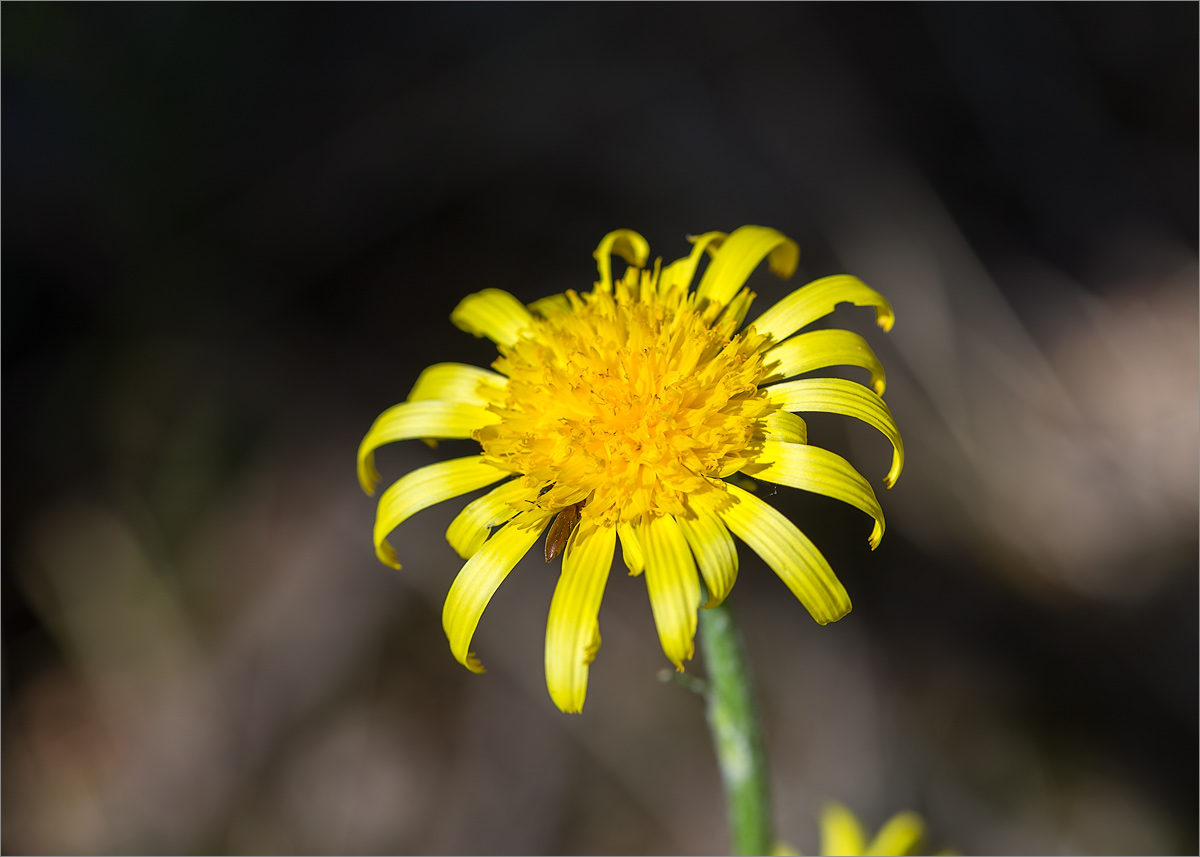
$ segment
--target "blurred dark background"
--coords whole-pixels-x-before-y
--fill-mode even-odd
[[[452,661],[440,625],[441,601],[460,563],[441,536],[462,500],[426,511],[395,534],[403,572],[378,565],[369,540],[375,505],[355,485],[354,450],[375,415],[404,397],[422,366],[448,359],[487,365],[495,352],[449,324],[448,313],[466,292],[498,286],[525,300],[592,284],[594,244],[613,227],[637,228],[667,261],[686,252],[685,234],[757,223],[782,229],[804,248],[795,285],[829,273],[854,272],[892,299],[899,321],[885,337],[864,310],[842,308],[828,321],[868,335],[889,370],[888,400],[907,440],[908,470],[882,500],[890,526],[879,551],[866,551],[867,524],[855,510],[785,489],[770,497],[822,547],[856,602],[845,621],[820,629],[747,549],[732,603],[743,619],[765,714],[780,839],[813,854],[820,806],[840,799],[872,826],[908,807],[928,819],[931,845],[971,853],[1197,853],[1198,725],[1197,4],[850,5],[3,4],[3,849],[8,853],[723,853],[727,843],[717,776],[698,698],[655,679],[663,666],[642,581],[613,575],[601,616],[605,636],[582,717],[558,714],[544,690],[541,646],[555,571],[530,558],[511,575],[484,616],[475,644],[490,672],[474,677]],[[815,416],[812,439],[851,457],[872,481],[886,472],[887,444],[863,427]],[[401,443],[379,455],[385,479],[456,452]],[[759,312],[789,290],[762,271],[753,278]]]

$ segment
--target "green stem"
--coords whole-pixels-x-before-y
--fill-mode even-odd
[[[727,799],[731,841],[734,853],[740,855],[766,855],[772,852],[773,841],[769,794],[761,729],[754,702],[749,668],[745,658],[741,638],[729,607],[724,604],[714,608],[700,610],[700,639],[708,674],[707,714]]]

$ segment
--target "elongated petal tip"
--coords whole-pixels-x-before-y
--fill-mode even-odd
[[[565,701],[561,701],[552,696],[552,700],[562,713],[570,715],[577,715],[582,713],[582,704],[577,705],[573,702]]]
[[[766,256],[772,274],[784,279],[789,278],[797,266],[800,249],[795,242],[773,229],[749,225],[738,228],[728,236],[702,278],[696,292],[700,298],[722,306],[728,303],[742,287],[752,272]]]
[[[643,268],[649,256],[649,245],[645,238],[635,231],[622,228],[609,233],[602,239],[593,256],[599,262],[607,255],[614,254],[619,256],[629,263]]]
[[[489,288],[463,298],[451,314],[451,322],[461,329],[478,337],[486,337],[501,345],[512,345],[532,320],[531,312],[510,293],[499,289]]]
[[[692,660],[694,656],[695,646],[694,639],[689,645],[686,651],[681,658],[677,660],[672,658],[672,662],[677,673],[685,673],[686,669],[683,662]]]
[[[852,609],[848,594],[844,602],[832,611],[821,616],[814,615],[813,617],[816,622],[821,625],[827,625],[840,620],[850,613]]]
[[[886,299],[855,277],[847,275],[834,275],[816,280],[787,296],[768,309],[753,323],[759,333],[770,336],[779,343],[800,329],[833,311],[839,303],[848,302],[860,306],[875,307],[877,324],[885,331],[890,330],[895,316]]]
[[[768,256],[768,267],[774,275],[786,281],[792,277],[798,265],[800,250],[798,244],[792,240],[785,238],[783,242],[773,249]]]
[[[677,519],[672,516],[662,516],[643,522],[639,534],[645,553],[645,579],[655,621],[664,654],[682,672],[682,661],[691,659],[694,653],[694,640],[697,624],[697,611],[701,601],[699,576],[692,553]]]
[[[396,570],[400,570],[402,567],[398,561],[396,553],[393,547],[385,540],[377,544],[376,553],[377,557],[383,564]]]
[[[593,255],[597,262],[598,277],[597,287],[600,292],[612,292],[611,255],[618,255],[630,264],[640,268],[644,267],[649,256],[649,244],[639,233],[628,229],[617,229],[607,234],[601,241]]]
[[[527,512],[500,528],[466,563],[459,572],[450,588],[442,608],[442,622],[453,657],[473,672],[483,672],[482,666],[469,647],[481,617],[496,590],[514,567],[539,537],[547,522],[545,514]]]
[[[586,683],[582,688],[559,682],[553,681],[547,675],[547,689],[552,701],[559,710],[567,714],[581,714],[586,700]]]
[[[547,624],[545,651],[546,684],[552,699],[561,710],[568,713],[580,713],[585,702],[589,668],[602,644],[597,617],[605,586],[611,569],[616,540],[615,528],[584,521],[575,530],[564,555],[563,567],[551,604]]]
[[[436,504],[503,479],[506,474],[483,460],[481,456],[468,457],[435,463],[410,472],[390,486],[382,495],[378,505],[373,533],[378,558],[386,565],[398,568],[395,551],[387,541],[387,535],[417,512]]]

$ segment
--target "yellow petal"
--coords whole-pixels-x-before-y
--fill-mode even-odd
[[[731,535],[714,511],[701,498],[700,494],[692,498],[691,506],[696,514],[695,518],[681,517],[677,519],[685,537],[694,554],[708,591],[708,601],[701,606],[708,608],[715,607],[724,601],[736,581],[738,569],[738,555]]]
[[[432,400],[436,399],[480,405],[487,405],[487,399],[478,392],[481,384],[500,389],[508,382],[505,377],[494,372],[466,364],[452,363],[442,363],[429,366],[420,374],[408,396],[406,401]]]
[[[631,576],[637,576],[641,574],[645,566],[644,553],[637,532],[630,523],[620,523],[617,527],[622,549],[622,558]]]
[[[479,455],[431,464],[413,471],[391,485],[382,495],[378,503],[374,532],[375,552],[382,563],[400,569],[394,550],[385,537],[401,523],[422,509],[493,483],[510,475],[488,463]]]
[[[570,311],[571,307],[570,301],[564,293],[558,293],[538,299],[528,305],[528,309],[534,314],[546,318]]]
[[[489,288],[465,297],[451,314],[451,321],[461,329],[478,337],[486,337],[501,345],[512,345],[532,320],[532,315],[524,305],[508,292],[499,289]]]
[[[904,458],[903,442],[889,409],[878,395],[862,385],[841,379],[799,379],[764,388],[770,400],[789,411],[834,413],[856,418],[867,423],[884,434],[893,446],[893,458],[891,467],[884,481],[887,488],[893,486],[903,468]]]
[[[414,402],[405,402],[391,407],[376,419],[361,443],[358,452],[358,477],[363,490],[369,495],[373,495],[380,476],[374,465],[374,451],[383,445],[400,440],[423,438],[445,438],[456,439],[469,438],[475,430],[499,420],[495,414],[478,405],[436,400]]]
[[[662,270],[659,279],[659,294],[666,294],[672,286],[685,289],[690,285],[694,277],[696,269],[705,250],[714,255],[726,237],[726,233],[713,231],[696,236],[688,236],[688,240],[692,242],[693,248],[689,255],[673,262]]]
[[[781,409],[770,412],[761,421],[764,436],[768,439],[800,444],[807,443],[807,427],[804,420],[791,412]]]
[[[572,536],[571,546],[564,556],[561,575],[555,589],[548,617],[545,650],[545,668],[548,689],[555,704],[565,713],[581,712],[585,699],[589,666],[599,646],[598,612],[613,559],[616,537],[615,529],[610,526],[598,526],[585,519]]]
[[[789,486],[821,494],[848,503],[873,517],[875,522],[869,541],[872,549],[878,546],[884,531],[884,519],[882,510],[871,486],[844,458],[821,447],[768,440],[763,443],[761,454],[752,465],[744,468],[742,472],[761,480]]]
[[[492,528],[509,520],[517,514],[519,509],[516,505],[520,500],[535,498],[537,491],[524,486],[518,478],[499,486],[468,504],[451,523],[446,533],[447,541],[463,559],[470,558],[485,542]]]
[[[879,855],[883,857],[893,857],[919,853],[919,846],[924,833],[924,822],[916,813],[904,812],[894,816],[884,825],[865,849],[863,853],[867,855]]]
[[[628,229],[619,229],[607,234],[601,241],[593,255],[597,262],[599,278],[596,285],[597,291],[612,292],[611,258],[614,253],[630,264],[640,268],[644,267],[649,256],[649,244],[639,233]]]
[[[820,822],[821,834],[821,855],[842,855],[846,857],[864,854],[865,834],[853,813],[841,804],[833,803],[826,807],[822,814]]]
[[[799,247],[795,242],[773,229],[757,226],[743,226],[729,235],[707,268],[697,290],[698,297],[720,305],[726,304],[742,287],[750,275],[763,259],[767,256],[771,272],[786,280],[794,273],[799,257]]]
[[[877,324],[885,331],[891,330],[894,320],[894,314],[887,300],[856,278],[848,275],[836,275],[817,280],[793,292],[765,311],[752,325],[759,333],[772,336],[776,341],[782,341],[806,325],[832,312],[838,303],[847,301],[859,306],[875,306]]]
[[[866,341],[859,334],[839,329],[814,331],[790,337],[764,353],[764,364],[768,366],[777,362],[766,382],[782,380],[810,371],[831,366],[843,365],[860,367],[869,370],[871,384],[881,397],[885,391],[886,379],[882,365]]]
[[[483,672],[483,667],[469,650],[472,638],[482,614],[494,593],[507,575],[538,539],[548,520],[548,516],[540,512],[524,513],[501,528],[470,558],[455,578],[444,604],[442,620],[454,658],[473,672]]]
[[[727,482],[726,489],[734,502],[720,511],[721,517],[732,532],[754,550],[783,581],[819,624],[826,624],[839,619],[852,609],[849,596],[824,558],[808,538],[777,510],[753,495]]]
[[[700,598],[699,581],[694,560],[685,538],[675,518],[668,516],[653,517],[641,525],[639,533],[646,559],[645,577],[653,614],[664,652],[679,671],[683,671],[682,661],[692,659]]]
[[[729,303],[725,304],[718,314],[720,323],[730,322],[733,330],[739,328],[744,320],[755,295],[748,288],[742,288],[732,299]],[[706,317],[711,317],[711,309],[718,304],[711,304],[706,312]]]

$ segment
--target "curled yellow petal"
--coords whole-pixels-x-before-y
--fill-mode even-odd
[[[381,477],[374,465],[374,451],[385,444],[406,439],[431,438],[468,439],[474,431],[499,420],[495,414],[478,405],[438,400],[425,400],[398,404],[388,409],[376,419],[361,443],[358,452],[358,477],[363,490],[372,496]]]
[[[853,813],[843,805],[838,803],[831,803],[823,811],[820,822],[821,855],[863,855],[865,846],[865,834],[859,822]]]
[[[668,515],[651,518],[642,524],[639,533],[645,553],[645,579],[663,651],[679,671],[683,671],[683,661],[691,659],[694,653],[694,639],[697,623],[697,612],[700,602],[699,578],[691,551],[676,519]]]
[[[695,557],[707,589],[708,601],[701,606],[707,608],[715,607],[724,601],[736,581],[738,569],[738,555],[731,534],[710,505],[702,499],[703,495],[696,495],[692,500],[691,505],[696,517],[692,518],[679,517],[677,521]]]
[[[775,365],[765,383],[787,379],[806,372],[831,366],[856,366],[869,371],[871,384],[879,396],[884,395],[886,384],[885,372],[882,365],[866,341],[855,332],[837,329],[827,329],[808,332],[791,337],[768,350],[764,355],[764,363],[768,366]]]
[[[441,502],[493,483],[510,475],[488,463],[480,455],[439,462],[414,470],[392,484],[380,497],[374,528],[374,541],[377,556],[385,565],[400,569],[394,549],[386,540],[387,535],[400,524],[417,512]]]
[[[563,560],[562,571],[554,593],[548,616],[545,649],[545,668],[548,690],[555,704],[565,713],[579,713],[585,700],[589,666],[600,644],[598,613],[613,558],[616,536],[614,528],[585,520],[576,530]]]
[[[884,515],[871,486],[844,458],[820,447],[766,440],[758,460],[741,471],[757,479],[802,489],[840,500],[853,506],[873,517],[874,527],[869,539],[872,549],[878,546],[884,531]]]
[[[645,266],[649,256],[649,244],[639,233],[628,229],[618,229],[607,234],[601,241],[593,255],[597,262],[598,273],[597,290],[603,292],[612,292],[611,258],[614,253],[630,264],[640,268]]]
[[[637,532],[630,523],[618,523],[617,530],[621,544],[623,560],[631,576],[639,576],[645,567],[644,552]]]
[[[687,236],[693,245],[690,254],[667,265],[660,273],[658,291],[664,295],[674,286],[685,290],[691,284],[700,260],[706,250],[714,255],[726,237],[726,233],[713,231],[696,236]]]
[[[539,538],[548,520],[548,516],[540,512],[524,513],[501,528],[468,560],[454,580],[444,604],[442,620],[452,653],[457,660],[473,672],[484,672],[482,665],[469,649],[473,635],[483,612],[496,590],[508,574]]]
[[[502,389],[507,381],[505,377],[494,372],[467,364],[451,363],[442,363],[429,366],[419,376],[408,396],[407,402],[438,399],[485,406],[488,400],[480,394],[480,385],[490,386],[498,390]]]
[[[522,303],[509,293],[499,289],[489,288],[465,297],[451,314],[451,321],[461,329],[478,337],[486,337],[501,345],[509,346],[516,342],[522,331],[528,327],[533,318],[529,310]]]
[[[564,293],[559,293],[544,297],[533,302],[528,305],[530,312],[543,318],[548,318],[571,310],[570,301]]]
[[[819,624],[824,624],[838,620],[851,610],[851,602],[844,588],[824,558],[808,538],[774,507],[730,483],[725,484],[733,502],[720,510],[721,518],[734,534],[752,548],[783,581]]]
[[[836,275],[819,279],[793,292],[765,311],[752,325],[759,333],[773,337],[777,341],[782,341],[806,325],[832,312],[838,303],[849,302],[859,306],[871,306],[875,308],[877,325],[885,331],[890,330],[894,322],[894,313],[886,299],[855,277],[847,275]]]
[[[470,558],[485,542],[492,528],[508,521],[521,511],[516,504],[525,499],[532,500],[538,492],[523,485],[518,478],[499,486],[468,504],[451,523],[446,533],[447,540],[454,550],[464,559]]]
[[[764,388],[770,400],[789,411],[834,413],[849,416],[864,421],[884,434],[893,446],[893,458],[891,467],[884,481],[887,488],[893,486],[903,468],[904,460],[903,442],[889,409],[878,395],[862,385],[841,379],[799,379]]]
[[[735,230],[725,240],[706,270],[697,289],[698,297],[719,305],[727,304],[742,287],[750,275],[763,259],[767,258],[772,273],[786,280],[794,273],[799,257],[799,246],[777,230],[758,226],[744,226]]]

